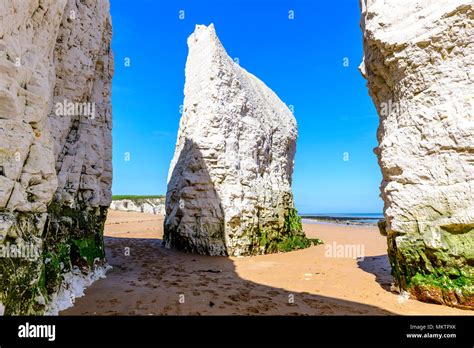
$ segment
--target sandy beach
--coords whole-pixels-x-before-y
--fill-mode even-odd
[[[344,226],[324,224],[303,224],[307,236],[322,239],[325,244],[287,253],[235,258],[201,256],[165,249],[161,245],[163,216],[131,212],[109,211],[105,231],[108,263],[114,268],[107,273],[107,278],[98,281],[87,289],[84,296],[76,300],[75,306],[59,314],[64,315],[398,315],[474,315],[473,311],[463,310],[407,299],[390,291],[391,275],[386,253],[386,239],[379,234],[377,227]],[[328,247],[335,251],[341,245],[352,245],[365,253],[363,259],[336,254],[328,255]]]

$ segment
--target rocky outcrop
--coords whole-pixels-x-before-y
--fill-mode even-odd
[[[168,247],[174,247],[191,252],[214,255],[245,255],[281,251],[307,246],[309,242],[305,237],[293,204],[291,181],[296,144],[297,128],[295,118],[283,102],[257,78],[243,69],[230,58],[221,44],[212,25],[208,26],[198,25],[188,40],[189,53],[186,65],[186,74],[184,109],[180,123],[175,153],[170,167],[166,200],[166,210],[164,243]]]
[[[0,244],[4,257],[0,259],[0,300],[6,314],[33,314],[42,313],[53,305],[50,300],[62,293],[67,284],[64,274],[79,270],[84,274],[94,271],[104,256],[102,233],[106,212],[111,200],[111,106],[110,99],[113,58],[110,50],[111,28],[108,0],[91,1],[55,0],[5,0],[0,6]],[[23,251],[13,256],[12,250]]]
[[[127,199],[113,200],[110,205],[110,209],[114,210],[140,212],[150,214],[165,214],[165,198],[135,198],[133,199]]]
[[[365,55],[361,70],[368,81],[369,90],[381,119],[377,135],[379,146],[375,149],[383,175],[381,194],[385,204],[384,210],[386,221],[381,230],[388,238],[388,252],[394,277],[400,288],[407,291],[420,300],[451,305],[463,308],[474,308],[474,93],[474,8],[471,0],[405,1],[362,0],[362,25]]]

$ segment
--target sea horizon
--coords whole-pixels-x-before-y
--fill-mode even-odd
[[[383,213],[321,213],[319,214],[299,214],[303,222],[311,223],[335,224],[340,225],[367,225],[376,226],[380,220],[384,219]]]

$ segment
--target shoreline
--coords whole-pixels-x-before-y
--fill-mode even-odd
[[[346,227],[377,227],[377,223],[368,223],[340,222],[325,220],[314,219],[302,218],[302,224],[328,225]]]
[[[378,226],[379,221],[384,221],[384,217],[383,214],[375,214],[371,213],[367,214],[354,214],[350,213],[346,214],[342,213],[335,213],[333,214],[300,214],[301,219],[306,223],[325,223],[341,225],[346,226]]]

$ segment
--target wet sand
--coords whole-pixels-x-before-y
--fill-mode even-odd
[[[389,291],[391,278],[386,252],[386,242],[375,227],[345,226],[322,224],[304,224],[305,233],[310,237],[322,239],[326,244],[287,253],[235,258],[201,256],[165,249],[161,245],[163,216],[157,215],[109,210],[105,231],[108,263],[114,268],[107,273],[107,278],[97,281],[85,291],[85,296],[77,299],[74,307],[59,313],[63,315],[322,315],[379,315],[394,314],[417,315],[474,315],[474,312],[411,300]],[[345,254],[328,255],[328,246],[336,251],[345,245],[355,246]],[[356,259],[349,251],[357,251],[364,251],[364,259]]]

